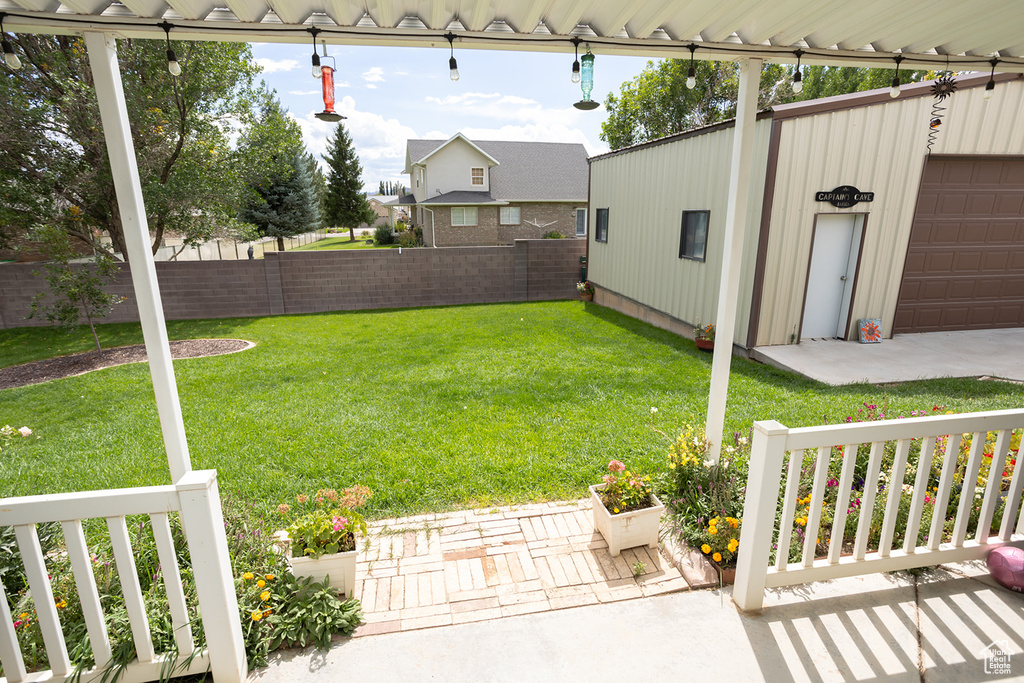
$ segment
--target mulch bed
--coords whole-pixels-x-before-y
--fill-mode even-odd
[[[0,369],[0,390],[31,385],[124,364],[148,361],[145,345],[134,345],[69,355]],[[213,356],[244,350],[254,345],[250,342],[230,339],[195,339],[169,342],[173,359]]]

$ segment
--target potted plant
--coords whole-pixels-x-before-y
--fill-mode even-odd
[[[604,484],[590,486],[594,524],[609,545],[609,552],[614,556],[619,555],[621,550],[644,545],[653,548],[658,544],[660,520],[665,507],[652,491],[650,477],[630,472],[620,460],[611,460],[608,465],[608,473],[604,477]]]
[[[586,301],[592,301],[594,294],[594,286],[588,281],[577,282],[577,289],[580,295],[581,300]]]
[[[694,333],[696,346],[700,349],[705,350],[713,350],[715,337],[715,324],[702,325],[698,323],[695,327]]]
[[[329,576],[331,585],[350,598],[355,585],[356,549],[356,533],[366,534],[367,527],[363,516],[357,511],[373,493],[366,486],[354,486],[338,492],[332,489],[321,489],[312,497],[302,494],[296,496],[296,505],[283,504],[278,507],[278,512],[286,517],[288,524],[285,530],[288,546],[288,560],[295,577],[312,577],[318,582]]]

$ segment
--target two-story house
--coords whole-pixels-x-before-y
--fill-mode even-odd
[[[553,231],[568,237],[585,237],[587,230],[588,159],[586,149],[580,144],[496,141],[472,141],[460,133],[447,140],[408,140],[405,173],[409,174],[411,193],[399,199],[397,204],[410,206],[412,222],[422,228],[426,246],[456,246],[510,244],[516,239],[535,239]]]

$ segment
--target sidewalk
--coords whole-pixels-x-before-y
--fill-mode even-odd
[[[1024,597],[996,585],[981,562],[944,567],[918,580],[906,574],[875,574],[768,591],[761,614],[741,615],[732,603],[730,587],[692,590],[681,573],[655,553],[636,548],[615,561],[589,525],[588,500],[393,520],[373,524],[369,551],[359,568],[357,590],[368,619],[353,638],[338,639],[327,653],[311,649],[277,652],[269,667],[252,673],[249,681],[264,683],[347,681],[554,681],[620,682],[624,680],[846,681],[951,681],[1024,680]],[[637,559],[648,565],[646,574],[634,579],[628,565]],[[687,566],[684,573],[699,582],[699,575]]]
[[[861,344],[855,341],[829,340],[803,340],[799,344],[759,347],[751,350],[751,358],[832,385],[862,383],[885,383],[947,377],[991,377],[1024,382],[1024,328],[1008,329],[902,334],[875,344]]]

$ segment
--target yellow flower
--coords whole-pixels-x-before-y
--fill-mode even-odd
[[[619,508],[614,508],[613,512],[615,513],[619,513]]]
[[[252,580],[254,575],[250,572],[245,572],[242,576],[243,581],[244,580]]]
[[[262,619],[264,614],[260,611],[254,611],[252,612],[251,613],[251,619],[254,621],[258,621]]]
[[[274,580],[275,576],[274,574],[266,574],[266,577],[265,575],[266,580],[270,581]]]
[[[717,552],[716,552],[712,555],[712,559],[716,562],[721,562],[722,558],[721,554]]]
[[[706,554],[707,554],[711,552],[711,547],[707,544],[703,544],[701,547],[701,551]]]
[[[62,599],[56,602],[56,608],[61,609],[66,608],[67,604],[66,600]]]
[[[30,615],[26,612],[22,612],[19,616],[19,619],[23,620],[27,619]]]
[[[708,532],[712,535],[716,535],[717,533],[717,527],[713,526],[708,527]]]
[[[256,584],[259,588],[263,588],[266,584],[266,582],[262,579],[257,579]]]
[[[730,518],[729,523],[730,527],[734,529],[738,528],[739,524],[738,520],[734,519],[736,518]]]
[[[265,601],[269,600],[270,595],[271,595],[270,591],[264,590],[260,595],[260,599],[265,602]]]
[[[728,545],[728,548],[729,552],[735,552],[738,547],[739,543],[737,539],[731,539]]]

